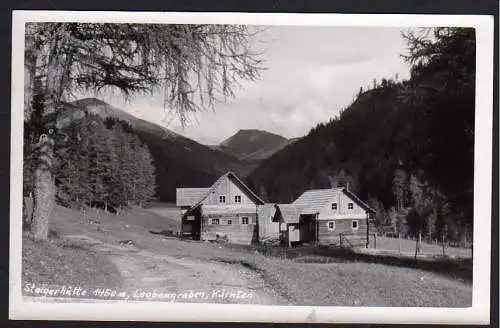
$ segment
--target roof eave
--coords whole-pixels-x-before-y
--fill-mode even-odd
[[[237,175],[232,172],[227,172],[229,173],[226,173],[228,177],[231,177],[232,176],[241,186],[244,189],[249,193],[251,197],[253,197],[256,202],[259,205],[263,205],[266,203],[252,191]]]
[[[342,191],[347,195],[357,202],[358,204],[359,205],[369,212],[373,214],[374,214],[377,212],[367,204],[360,199],[353,193],[346,188],[343,188]]]

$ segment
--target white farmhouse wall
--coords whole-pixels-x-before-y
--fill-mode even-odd
[[[219,201],[219,196],[225,196],[226,199],[225,204],[228,205],[242,205],[255,204],[237,185],[226,176],[219,184],[202,202],[204,204],[216,205],[221,203]],[[241,203],[235,203],[235,196],[241,196]]]
[[[318,216],[318,220],[326,220],[347,218],[352,219],[367,219],[367,213],[365,209],[360,206],[353,200],[349,196],[342,192],[335,193],[335,197],[323,207]],[[332,210],[332,203],[337,203],[337,210]],[[349,209],[348,206],[349,202],[353,204],[353,209]]]

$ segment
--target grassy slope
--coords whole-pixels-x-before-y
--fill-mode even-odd
[[[117,269],[111,261],[105,256],[95,252],[82,245],[76,243],[53,237],[46,242],[35,242],[30,236],[23,236],[22,253],[22,278],[23,284],[28,283],[56,285],[60,286],[67,285],[84,287],[88,286],[97,287],[116,288],[122,286],[123,281]]]
[[[56,206],[54,218],[51,222],[52,228],[60,234],[78,234],[86,232],[86,228],[90,226],[87,222],[92,221],[98,221],[101,228],[111,230],[124,228],[125,227],[152,230],[165,230],[172,229],[176,230],[180,229],[180,222],[174,219],[163,217],[149,210],[139,208],[135,208],[129,211],[120,213],[120,215],[109,214],[102,211],[98,212],[94,210],[88,210],[85,220],[79,212],[72,209]]]
[[[220,257],[216,257],[215,260],[233,263],[238,263],[252,268],[261,274],[268,283],[278,292],[287,298],[292,304],[303,305],[338,306],[353,306],[446,307],[470,307],[472,300],[472,284],[468,281],[453,278],[434,272],[406,267],[373,263],[349,261],[341,257],[330,257],[305,255],[309,251],[293,250],[279,255],[278,251],[273,257],[263,256],[256,252],[247,252],[239,256],[224,251]],[[233,249],[240,249],[240,246],[229,246]],[[287,254],[288,259],[284,258],[283,254]]]
[[[271,261],[259,261],[253,265],[263,271],[269,282],[296,304],[305,305],[346,306],[396,306],[403,307],[407,306],[430,307],[464,307],[471,306],[472,292],[471,286],[431,273],[414,269],[394,267],[380,264],[360,263],[300,263],[290,260],[275,260]]]
[[[138,241],[141,246],[153,249],[158,253],[165,252],[172,256],[218,261],[246,266],[258,272],[271,287],[295,305],[378,306],[466,307],[471,306],[472,296],[472,287],[471,283],[429,271],[389,265],[362,262],[324,263],[304,263],[304,257],[293,259],[286,259],[273,256],[266,256],[251,247],[244,247],[202,242],[170,240],[166,239],[159,243],[149,237]]]
[[[45,243],[36,242],[27,235],[23,236],[23,283],[26,282],[61,285],[98,286],[111,288],[120,287],[123,282],[117,269],[114,265],[106,256],[91,250],[86,246],[57,237],[59,235],[88,234],[89,230],[101,229],[110,231],[119,227],[129,228],[126,230],[141,229],[178,229],[178,222],[163,218],[155,213],[142,209],[134,209],[118,217],[114,215],[100,213],[99,216],[96,211],[89,212],[86,218],[82,217],[81,213],[72,209],[56,206],[51,224],[52,237]],[[99,225],[89,223],[97,218],[101,219]]]
[[[181,220],[181,213],[180,208],[176,207],[175,203],[156,203],[147,208],[148,211],[155,213],[162,217],[166,218],[166,219],[171,221],[180,222]]]
[[[428,306],[466,307],[471,305],[472,289],[471,283],[462,281],[431,272],[417,269],[362,262],[353,262],[330,258],[328,263],[306,263],[304,253],[294,259],[266,256],[252,247],[235,246],[164,238],[147,232],[151,225],[157,226],[164,223],[165,219],[147,210],[137,209],[129,213],[128,217],[117,217],[113,215],[101,215],[101,223],[97,225],[87,223],[73,210],[57,207],[57,220],[52,220],[52,228],[61,234],[77,234],[82,233],[114,244],[121,239],[132,239],[138,247],[148,249],[159,254],[198,259],[205,261],[222,261],[246,266],[258,272],[273,289],[287,298],[291,304],[301,305],[376,306]],[[90,257],[94,262],[84,259],[83,254],[75,255],[76,250],[69,248],[68,253],[53,252],[49,268],[60,268],[57,278],[61,284],[67,281],[88,281],[88,277],[92,275],[92,282],[97,280],[104,282],[106,277],[97,278],[98,272],[86,271],[85,265],[78,263],[93,263],[86,266],[95,267],[94,263],[101,263],[96,258]],[[40,255],[23,256],[31,259],[28,267],[32,275],[39,270],[47,270],[36,261],[44,260]],[[114,268],[99,264],[104,274],[114,273]],[[29,240],[26,244],[31,251],[39,251],[30,246]],[[67,270],[64,265],[73,266],[75,270]],[[48,251],[39,249],[42,255]],[[149,227],[139,227],[142,223]],[[58,258],[57,253],[65,255]]]

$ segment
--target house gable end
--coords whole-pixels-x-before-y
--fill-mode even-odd
[[[310,190],[303,193],[293,204],[301,208],[301,214],[318,214],[318,219],[328,219],[336,217],[338,218],[342,217],[349,218],[355,217],[366,218],[369,213],[375,213],[367,204],[362,201],[352,192],[345,188],[333,188],[329,189]]]
[[[366,218],[366,210],[358,204],[358,202],[349,195],[344,193],[340,190],[336,191],[324,205],[319,212],[318,218],[321,220],[327,219],[340,218],[354,218],[352,217]],[[332,208],[332,204],[336,204],[336,209]]]
[[[193,205],[193,207],[201,204],[211,204],[213,205],[221,203],[221,197],[223,196],[224,204],[245,204],[262,205],[265,203],[232,172],[228,172],[219,178],[209,189],[197,204]],[[234,197],[236,196],[240,197],[237,199]]]

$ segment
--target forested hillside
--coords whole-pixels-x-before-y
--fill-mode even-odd
[[[105,120],[96,115],[89,115],[71,123],[60,131],[55,144],[54,176],[57,189],[56,198],[59,203],[68,206],[84,204],[112,209],[130,205],[146,206],[156,195],[155,168],[150,150],[125,122],[109,118]],[[31,148],[29,143],[25,143],[27,148],[25,154],[25,189],[30,190],[34,166],[33,157],[37,154]]]
[[[305,189],[330,188],[333,178],[340,174],[351,175],[354,181],[350,187],[356,190],[364,200],[368,194],[377,194],[383,202],[389,205],[392,203],[392,174],[396,167],[398,154],[396,144],[398,139],[404,139],[405,127],[411,119],[408,111],[401,111],[402,105],[394,102],[399,86],[391,86],[365,92],[337,118],[316,127],[305,137],[281,151],[262,163],[250,176],[251,184],[261,191],[263,186],[268,199],[272,201],[285,202],[294,201]]]
[[[474,139],[475,59],[475,35],[473,29],[437,28],[430,34],[405,34],[408,45],[408,55],[405,59],[412,65],[411,78],[407,81],[383,80],[368,91],[361,90],[353,103],[331,120],[312,129],[309,134],[265,161],[248,178],[249,184],[269,201],[286,202],[292,201],[306,189],[330,187],[344,181],[350,181],[349,187],[377,209],[376,223],[378,230],[390,226],[399,233],[413,235],[422,234],[430,238],[446,237],[453,240],[461,240],[470,235],[472,227]]]
[[[93,98],[86,98],[65,104],[64,109],[59,113],[57,121],[59,126],[67,126],[72,122],[79,121],[88,115],[96,115],[105,120],[111,119],[125,123],[131,133],[140,138],[148,147],[153,158],[156,171],[156,196],[160,201],[175,202],[175,187],[203,187],[211,184],[221,175],[231,170],[241,175],[246,175],[251,167],[243,163],[235,157],[223,152],[198,143],[161,126],[138,118],[118,108],[112,106],[103,101]]]

